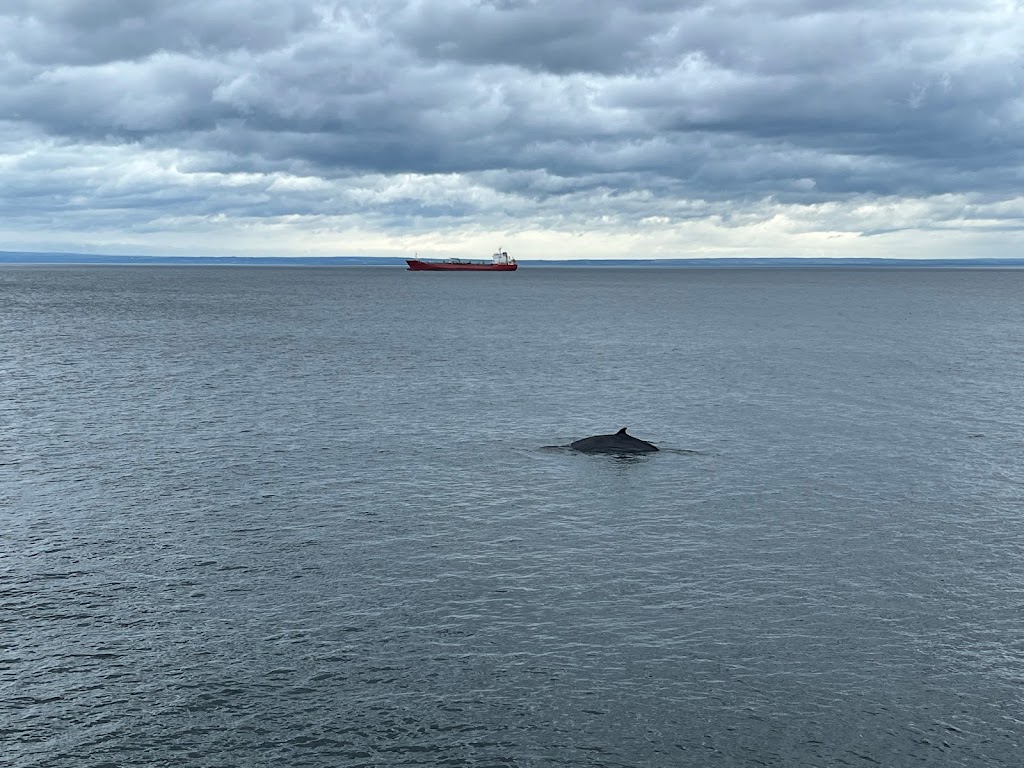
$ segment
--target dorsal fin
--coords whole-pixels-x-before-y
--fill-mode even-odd
[[[626,432],[627,428],[623,427],[615,434],[622,435],[626,435]]]

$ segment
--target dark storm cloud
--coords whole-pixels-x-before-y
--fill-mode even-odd
[[[617,73],[648,64],[655,54],[653,41],[672,19],[671,10],[686,6],[681,3],[623,3],[612,0],[568,0],[556,4],[530,2],[432,3],[412,4],[396,16],[392,26],[398,38],[425,60],[454,60],[474,65],[508,64],[528,70],[565,74],[576,72]]]
[[[294,0],[9,0],[0,11],[0,111],[24,142],[35,140],[83,154],[105,148],[173,155],[175,169],[200,169],[154,182],[211,186],[161,198],[140,190],[109,195],[111,204],[272,213],[321,213],[324,190],[273,192],[271,175],[286,174],[340,183],[363,176],[462,174],[468,186],[491,190],[541,217],[555,205],[594,206],[629,218],[642,209],[672,218],[706,210],[698,201],[741,206],[755,199],[802,206],[875,196],[922,197],[955,193],[989,201],[1019,194],[1024,156],[1024,64],[1021,14],[1014,3],[940,2],[720,2],[465,0],[310,2]],[[423,217],[469,215],[500,206],[473,192],[452,200],[439,190],[440,200],[408,196],[349,205],[355,210],[396,212],[403,205]],[[104,194],[101,167],[86,176],[57,175],[98,198]],[[226,185],[211,181],[217,174],[246,178]],[[27,167],[24,157],[8,163],[11,174]]]
[[[8,19],[4,29],[10,50],[26,61],[47,66],[64,64],[85,66],[143,58],[155,52],[191,52],[208,55],[239,49],[261,51],[284,45],[295,36],[315,27],[320,18],[311,5],[287,0],[179,0],[173,2],[158,0],[8,0],[0,17]]]

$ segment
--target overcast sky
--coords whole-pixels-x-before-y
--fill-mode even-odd
[[[308,0],[2,0],[0,18],[0,250],[58,250],[147,254],[489,255],[499,244],[519,258],[757,256],[1024,257],[1024,7],[1014,0],[456,0],[312,2]]]

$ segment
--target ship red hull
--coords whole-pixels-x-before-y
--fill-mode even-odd
[[[414,271],[515,271],[518,265],[516,263],[502,264],[462,262],[458,263],[446,262],[426,262],[413,259],[407,260],[408,270]]]

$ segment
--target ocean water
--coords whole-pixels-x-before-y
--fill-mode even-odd
[[[523,269],[512,275],[411,273],[391,268],[6,267],[0,281],[0,763],[23,768],[118,766],[1019,766],[1024,752],[1024,270],[855,270]],[[635,459],[579,455],[553,446],[624,426],[664,450]]]

